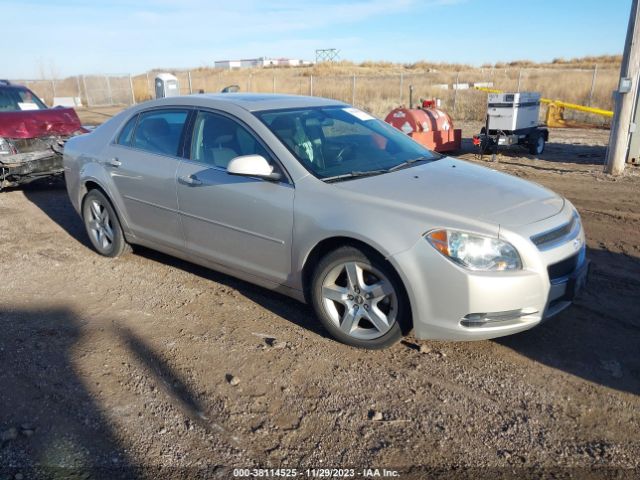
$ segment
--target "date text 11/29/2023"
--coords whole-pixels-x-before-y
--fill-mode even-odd
[[[297,477],[312,478],[400,478],[400,473],[396,470],[381,468],[364,468],[360,469],[324,468],[299,469],[293,468],[281,468],[273,469],[257,468],[249,469],[237,468],[233,470],[233,476],[237,478],[293,478]]]

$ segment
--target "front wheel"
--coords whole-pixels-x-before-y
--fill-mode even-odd
[[[319,319],[332,336],[341,342],[352,346],[369,349],[381,349],[392,345],[402,338],[404,329],[410,324],[410,310],[408,300],[401,281],[391,266],[377,255],[352,247],[341,247],[324,257],[316,267],[312,282],[312,302]]]
[[[109,201],[101,191],[93,189],[85,197],[83,202],[82,211],[85,227],[91,242],[96,251],[102,255],[109,257],[117,257],[130,250],[130,248],[124,237],[120,223],[114,209]]]

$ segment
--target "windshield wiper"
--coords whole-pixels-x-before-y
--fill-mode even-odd
[[[339,175],[322,178],[323,181],[328,183],[336,181],[361,177],[372,176],[392,172],[408,166],[417,162],[424,161],[430,161],[435,158],[425,156],[421,156],[407,160],[388,169],[382,169],[366,171],[354,171]]]
[[[348,179],[371,176],[382,174],[389,171],[385,169],[379,169],[381,170],[359,171],[354,171],[339,175],[322,178],[323,181],[328,183]]]
[[[424,156],[420,156],[415,158],[404,161],[388,169],[387,172],[392,172],[406,167],[417,162],[422,161],[428,161],[433,159],[434,158]]]

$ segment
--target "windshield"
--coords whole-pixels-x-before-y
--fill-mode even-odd
[[[364,112],[352,107],[310,107],[298,109],[258,112],[257,115],[309,171],[319,178],[351,177],[383,173],[419,161],[429,161],[441,158],[439,154],[430,151],[396,129]]]
[[[27,89],[17,88],[4,88],[0,87],[0,112],[7,111],[15,111],[36,110],[45,109],[47,108],[37,96]]]

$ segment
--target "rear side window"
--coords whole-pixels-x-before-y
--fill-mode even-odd
[[[138,116],[136,115],[127,122],[125,126],[121,131],[116,142],[121,145],[130,146],[133,132],[137,121]]]
[[[178,156],[180,152],[180,147],[185,124],[188,114],[188,110],[156,110],[140,114],[138,124],[133,137],[132,146],[149,152],[154,153],[171,156]]]

